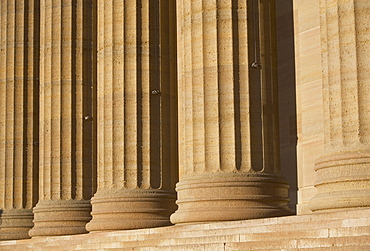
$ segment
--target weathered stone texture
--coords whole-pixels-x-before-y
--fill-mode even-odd
[[[288,203],[288,186],[280,174],[277,98],[275,16],[274,1],[262,1],[258,4],[244,1],[196,1],[184,0],[178,1],[177,12],[178,17],[179,103],[179,135],[180,181],[177,186],[179,209],[170,217],[173,223],[180,223],[246,219],[289,214]]]
[[[370,0],[52,0],[1,0],[0,9],[0,240],[39,237],[29,240],[0,242],[1,250],[50,249],[194,250],[283,249],[368,250],[370,208],[370,70],[370,22]],[[273,218],[289,214],[297,204],[297,216]],[[176,226],[153,228],[172,224]]]
[[[134,250],[142,251],[149,250],[171,251],[184,250],[210,250],[214,251],[237,250],[289,250],[294,251],[299,250],[312,251],[316,250],[345,251],[358,250],[362,251],[369,250],[370,246],[369,240],[370,236],[370,209],[352,210],[337,212],[318,213],[306,215],[268,218],[242,221],[214,222],[199,224],[186,224],[157,228],[107,232],[96,232],[88,234],[69,236],[42,237],[29,240],[8,241],[0,242],[0,249],[12,251],[17,250],[23,251],[28,250],[121,250],[125,251]]]
[[[38,72],[39,50],[39,24],[38,1],[10,1],[3,0],[0,5],[0,114],[0,239],[17,239],[28,238],[28,231],[33,225],[32,221],[33,217],[32,210],[37,201],[38,185],[37,173],[38,163]]]
[[[322,0],[320,4],[321,14],[321,42],[323,66],[323,101],[324,105],[325,137],[324,153],[316,162],[315,170],[317,175],[316,183],[317,193],[311,201],[311,209],[315,211],[349,208],[366,207],[370,206],[370,171],[369,167],[370,157],[370,76],[369,72],[370,64],[369,58],[370,54],[370,26],[368,19],[370,12],[370,2],[365,0],[355,0],[336,1]]]
[[[99,12],[98,71],[99,78],[98,87],[98,128],[99,132],[98,143],[98,190],[92,199],[93,219],[87,226],[88,231],[94,231],[141,228],[170,225],[169,216],[175,209],[175,184],[178,180],[177,161],[177,137],[176,58],[175,1],[136,1],[126,0],[108,1],[100,0],[98,7]]]
[[[321,50],[320,39],[320,15],[319,0],[305,1],[307,0],[294,0],[294,18],[296,77],[297,133],[298,142],[297,147],[298,201],[297,212],[299,214],[311,213],[308,203],[317,191],[314,187],[315,181],[315,173],[314,168],[316,158],[322,154],[323,150],[323,132],[324,128],[323,124],[322,79]]]
[[[85,1],[67,0],[53,1],[43,0],[40,5],[41,15],[40,86],[40,169],[39,181],[40,185],[40,199],[34,210],[35,217],[34,221],[35,225],[30,232],[30,236],[60,235],[86,233],[85,225],[90,219],[91,206],[89,201],[94,191],[93,138],[93,122],[85,116],[92,116],[93,110],[93,64],[92,60],[93,50],[93,1]]]

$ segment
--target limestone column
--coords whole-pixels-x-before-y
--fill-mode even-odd
[[[38,144],[38,93],[39,29],[39,1],[19,1],[5,0],[0,2],[0,240],[29,238],[28,231],[33,225],[33,217],[32,208],[37,203]]]
[[[90,199],[94,191],[93,137],[94,138],[92,117],[93,109],[93,64],[94,60],[93,53],[93,15],[94,1],[64,0],[41,0],[41,29],[40,92],[40,195],[39,201],[34,209],[34,227],[30,232],[31,237],[40,236],[63,235],[86,233],[85,225],[91,218],[90,214],[91,210]]]
[[[325,131],[325,151],[315,164],[317,193],[310,202],[310,208],[314,211],[366,207],[370,207],[370,76],[370,32],[369,14],[370,10],[370,2],[366,0],[321,0],[321,34],[323,74],[323,96]]]
[[[89,231],[113,230],[143,228],[161,226],[170,224],[169,215],[175,211],[175,193],[174,188],[177,181],[177,149],[176,142],[177,136],[176,65],[175,0],[144,0],[140,1],[124,0],[100,0],[98,6],[99,33],[98,48],[98,163],[98,190],[92,200],[92,221],[86,226]]]
[[[180,208],[170,217],[173,223],[180,223],[236,220],[284,215],[291,213],[288,208],[288,186],[280,174],[279,159],[278,115],[276,61],[275,22],[275,1],[269,0],[254,1],[210,0],[180,0],[178,4],[178,35],[179,81],[178,85],[179,103],[179,149],[180,181],[177,185],[178,198],[177,203]]]

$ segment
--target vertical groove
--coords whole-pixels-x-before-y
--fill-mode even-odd
[[[150,63],[150,70],[149,83],[153,90],[157,90],[161,93],[154,95],[150,95],[150,164],[150,183],[151,187],[156,189],[160,188],[160,183],[162,174],[161,171],[161,162],[162,158],[161,154],[162,144],[161,132],[162,122],[161,113],[162,109],[161,102],[164,98],[160,88],[162,87],[161,62],[162,62],[161,47],[161,36],[160,17],[161,14],[160,9],[160,0],[150,1],[149,12],[149,21],[150,51],[149,59]],[[142,74],[139,70],[138,75]]]
[[[27,92],[29,97],[27,107],[33,107],[28,109],[28,123],[30,130],[28,130],[28,157],[27,161],[28,165],[28,178],[27,201],[26,208],[31,209],[35,206],[39,198],[39,161],[40,163],[39,154],[39,145],[40,137],[39,132],[40,124],[39,126],[40,100],[39,84],[40,64],[40,0],[35,0],[33,1],[29,1],[29,11],[31,11],[28,17],[30,21],[28,33],[29,37],[28,42],[32,41],[32,47],[28,49],[28,64],[32,65],[30,75],[28,76],[29,82],[28,84],[29,88]],[[32,92],[29,90],[32,89]]]
[[[61,27],[59,47],[60,57],[61,56],[59,77],[61,86],[60,87],[61,93],[55,94],[60,96],[60,101],[61,117],[59,117],[61,134],[60,137],[60,158],[61,163],[59,167],[60,169],[60,187],[61,199],[64,200],[72,199],[72,173],[74,170],[73,164],[74,160],[71,158],[76,157],[74,151],[73,153],[72,141],[76,134],[72,130],[73,117],[75,116],[72,105],[73,96],[77,94],[73,92],[72,84],[73,72],[72,67],[74,66],[72,53],[76,53],[73,49],[71,41],[78,38],[72,38],[73,33],[72,29],[73,25],[72,18],[72,10],[73,0],[62,0],[60,9],[61,19]],[[74,20],[76,23],[78,20]]]
[[[234,104],[234,86],[233,69],[234,61],[233,48],[232,23],[233,19],[232,14],[232,4],[231,0],[227,1],[221,0],[217,0],[218,9],[217,18],[218,45],[217,49],[218,61],[218,74],[219,102],[220,146],[221,170],[227,171],[227,172],[235,170],[235,134],[234,111],[235,113]]]
[[[61,184],[61,170],[60,166],[61,158],[60,154],[61,152],[61,138],[60,140],[61,132],[60,117],[62,113],[61,108],[61,80],[62,80],[60,72],[61,66],[61,37],[60,32],[62,23],[60,19],[61,15],[59,5],[59,0],[52,0],[52,2],[45,1],[46,7],[51,9],[51,43],[51,72],[51,89],[50,106],[45,108],[50,110],[50,116],[44,119],[51,119],[49,132],[51,141],[51,148],[45,150],[50,152],[51,161],[50,159],[51,193],[51,200],[60,200]]]
[[[338,22],[336,21],[339,14],[337,8],[332,8],[327,12],[328,24],[327,28],[329,40],[328,41],[328,61],[329,83],[329,97],[330,121],[330,142],[333,148],[334,146],[343,144],[342,139],[342,133],[341,128],[335,125],[342,125],[341,112],[342,106],[340,102],[341,93],[342,91],[340,85],[336,85],[335,83],[339,83],[341,80],[340,67],[339,69],[340,61],[339,51],[334,48],[340,48],[340,44],[338,35],[339,31]]]
[[[176,170],[178,166],[177,159],[177,135],[177,122],[177,94],[173,92],[176,87],[176,50],[172,47],[176,47],[176,38],[175,40],[176,31],[172,23],[176,20],[174,15],[175,7],[175,2],[172,0],[170,1],[160,1],[160,32],[161,36],[160,45],[160,75],[161,73],[160,80],[162,93],[160,107],[161,105],[160,122],[161,126],[160,131],[160,137],[161,143],[160,147],[161,153],[161,162],[159,163],[158,182],[157,186],[163,189],[171,190],[174,186],[173,182],[178,180]]]
[[[141,188],[150,188],[151,183],[150,176],[150,171],[151,161],[149,153],[151,150],[150,140],[151,142],[151,135],[150,131],[151,119],[150,109],[151,105],[150,100],[150,81],[148,81],[150,77],[150,45],[151,40],[150,37],[150,29],[146,29],[143,27],[150,27],[150,1],[140,1],[141,7],[141,21],[137,22],[138,35],[138,39],[141,39],[141,48],[138,48],[138,64],[141,69],[141,73],[138,77],[138,83],[143,82],[139,94],[142,101],[138,116],[142,120],[140,130],[138,133],[138,145],[141,146],[141,150],[139,150],[138,165],[142,170],[141,177]]]
[[[24,131],[24,127],[25,123],[24,118],[24,92],[25,82],[24,75],[25,61],[24,28],[25,23],[24,16],[24,3],[17,1],[19,2],[15,2],[15,38],[14,36],[15,42],[14,44],[15,48],[15,61],[14,65],[15,69],[14,76],[14,104],[13,102],[14,110],[14,152],[12,157],[14,158],[13,163],[14,194],[13,201],[13,208],[17,209],[21,209],[23,204],[23,194],[24,180],[23,173],[25,169],[25,165],[23,151],[25,142]]]
[[[150,105],[150,150],[148,154],[150,155],[150,187],[156,189],[160,188],[161,176],[162,176],[161,169],[161,162],[162,158],[161,153],[162,146],[161,129],[162,125],[161,114],[162,109],[161,102],[163,100],[163,96],[165,92],[161,92],[162,83],[161,68],[162,55],[161,54],[161,35],[160,18],[161,13],[160,10],[160,0],[150,1],[149,8],[149,28],[150,52],[149,56],[150,70],[148,82],[147,84],[152,88],[160,92],[156,95],[150,95],[149,99]],[[138,75],[142,74],[138,71]]]
[[[81,121],[81,129],[82,139],[84,143],[80,146],[82,154],[80,161],[82,163],[80,167],[80,176],[75,178],[80,180],[79,181],[81,185],[76,184],[76,189],[79,189],[79,199],[90,199],[95,192],[96,188],[96,159],[95,155],[96,139],[95,121],[96,117],[94,113],[96,105],[96,96],[95,92],[96,88],[96,31],[96,18],[95,14],[96,6],[96,0],[92,0],[88,1],[85,1],[79,5],[79,10],[74,13],[75,16],[81,14],[83,18],[79,26],[82,30],[82,36],[79,43],[80,47],[80,54],[82,57],[81,61],[83,66],[81,72],[81,76],[77,78],[83,78],[79,80],[82,91],[82,96],[80,101],[82,107],[79,114],[76,118]],[[74,31],[77,33],[78,29]]]
[[[40,151],[43,160],[41,164],[40,172],[42,172],[43,181],[41,181],[41,186],[43,190],[43,194],[41,199],[49,200],[52,199],[52,179],[51,166],[52,162],[51,153],[52,142],[51,131],[51,120],[46,118],[51,118],[51,110],[47,107],[51,107],[52,91],[52,43],[51,45],[52,37],[52,22],[46,22],[46,20],[52,20],[52,9],[50,6],[46,6],[45,0],[43,0],[41,8],[43,15],[43,20],[40,21],[46,25],[41,27],[41,34],[42,38],[41,43],[41,59],[40,61],[43,65],[43,70],[41,67],[40,77],[41,75],[40,81],[42,90],[41,94],[46,98],[40,98],[40,104],[42,104],[42,110],[40,115],[40,119],[42,128],[40,134],[43,138]]]
[[[95,194],[97,190],[98,184],[98,136],[103,133],[98,134],[98,118],[99,120],[98,113],[98,78],[98,29],[99,25],[98,20],[98,0],[93,0],[92,19],[93,19],[92,26],[93,33],[92,36],[92,53],[91,58],[93,63],[92,68],[92,94],[93,99],[92,104],[92,113],[94,122],[92,127],[93,133],[93,144],[92,149],[93,153],[91,157],[92,157],[93,170],[92,175],[92,189],[91,194]]]
[[[262,102],[261,95],[262,97],[261,88],[261,69],[249,67],[254,62],[259,61],[260,57],[260,39],[261,41],[260,32],[260,26],[258,18],[260,17],[259,6],[259,0],[249,0],[248,4],[253,7],[247,9],[248,25],[247,24],[248,32],[248,66],[250,69],[248,77],[249,77],[249,101],[248,99],[249,107],[249,121],[250,129],[249,127],[250,147],[250,171],[255,172],[261,171],[263,168],[263,159],[262,118]]]
[[[6,94],[6,129],[5,163],[5,175],[6,179],[5,184],[6,188],[5,193],[6,200],[5,201],[5,208],[13,208],[14,188],[14,171],[13,167],[14,163],[13,161],[14,137],[14,94],[15,90],[14,85],[14,79],[15,69],[14,65],[15,53],[15,33],[14,35],[15,27],[15,2],[9,1],[7,7],[7,28],[8,28],[7,32],[8,44],[6,52],[7,52],[6,59]]]
[[[217,41],[218,37],[217,16],[216,0],[210,1],[203,1],[203,14],[202,19],[204,27],[202,40],[203,50],[203,77],[202,79],[204,91],[203,97],[204,101],[203,108],[205,128],[204,140],[205,152],[205,171],[211,172],[220,169],[220,158],[221,160],[219,149],[220,142],[219,133],[219,104],[218,95],[219,97],[218,88],[219,84],[218,75]]]
[[[233,92],[234,99],[233,97],[234,115],[234,124],[235,128],[234,132],[235,144],[235,169],[239,171],[241,170],[242,161],[241,128],[241,120],[240,115],[241,117],[240,111],[241,107],[240,98],[240,93],[241,89],[240,82],[240,73],[242,69],[242,64],[239,57],[239,51],[243,54],[242,49],[239,44],[239,34],[240,36],[239,26],[243,27],[242,26],[242,22],[239,22],[240,16],[238,12],[239,8],[240,1],[232,1],[231,12],[232,10],[232,39],[233,37],[232,44],[232,54],[234,58],[233,61],[233,86],[234,94]]]
[[[270,173],[280,173],[279,132],[278,120],[277,73],[277,67],[276,36],[275,27],[271,24],[275,24],[275,2],[268,0],[262,0],[260,6],[260,25],[261,29],[260,33],[261,61],[262,65],[261,74],[261,96],[262,102],[261,106],[262,116],[263,157],[264,161],[263,168],[263,172]]]
[[[5,151],[6,143],[6,66],[7,38],[6,40],[7,34],[7,23],[6,19],[7,15],[7,1],[0,1],[0,58],[3,58],[0,61],[0,183],[1,181],[0,190],[0,207],[3,208],[5,207],[6,193],[6,188],[5,179],[6,181],[5,157],[6,149]]]
[[[122,1],[114,1],[112,5],[112,15],[111,24],[112,28],[107,31],[113,32],[112,41],[112,50],[110,55],[112,64],[112,69],[110,82],[112,82],[112,87],[114,103],[113,105],[112,118],[111,117],[113,128],[112,127],[113,150],[112,148],[113,153],[111,166],[113,175],[113,183],[117,188],[121,188],[124,181],[123,172],[115,166],[124,166],[124,154],[122,154],[124,145],[124,135],[123,133],[125,128],[123,115],[124,109],[124,100],[123,96],[124,78],[124,61],[122,52],[124,48],[124,33],[122,27],[124,16],[120,15],[124,6]]]
[[[162,94],[161,97],[161,107],[160,120],[161,126],[160,130],[161,150],[161,159],[159,165],[160,170],[158,173],[158,181],[155,188],[162,188],[171,189],[165,185],[171,184],[171,169],[178,168],[172,165],[171,160],[176,155],[174,151],[171,150],[171,144],[174,136],[172,132],[173,117],[171,111],[176,106],[172,106],[172,99],[171,94],[172,90],[171,75],[177,64],[171,65],[171,54],[172,38],[175,33],[171,32],[171,28],[170,25],[173,19],[171,19],[171,1],[160,1],[160,8],[159,12],[160,20],[160,60],[161,58],[160,67],[160,77]]]
[[[137,109],[136,122],[137,120],[136,129],[136,139],[137,143],[136,150],[137,155],[136,156],[136,177],[137,182],[136,186],[141,189],[143,185],[143,175],[144,169],[142,161],[142,149],[143,137],[142,133],[143,121],[143,106],[145,101],[143,99],[143,88],[149,84],[145,83],[142,74],[142,45],[143,47],[142,35],[143,29],[142,31],[143,19],[145,18],[146,14],[141,1],[136,1],[136,27],[142,29],[137,29],[136,36],[136,46],[135,50],[136,58],[136,84],[137,86],[136,91]],[[150,6],[148,10],[152,9]],[[148,170],[150,176],[150,170]],[[150,3],[155,2],[154,0]],[[148,22],[151,23],[152,21]]]
[[[107,118],[106,109],[109,103],[110,102],[105,102],[106,98],[105,93],[105,87],[108,83],[105,78],[106,77],[104,65],[105,53],[104,47],[105,35],[104,31],[105,31],[107,9],[106,11],[105,6],[105,1],[101,1],[97,0],[97,65],[97,85],[96,89],[97,99],[97,117],[95,122],[97,126],[97,131],[102,132],[97,135],[97,172],[99,175],[97,187],[99,188],[104,186],[108,169],[108,168],[105,162],[108,150],[110,146],[105,142],[107,129],[104,127],[107,122]],[[99,83],[107,83],[104,85]],[[103,13],[103,15],[98,15],[98,14]]]
[[[112,78],[113,49],[112,46],[113,40],[113,36],[105,36],[101,35],[100,38],[101,38],[100,43],[103,47],[100,59],[101,64],[98,64],[101,68],[99,72],[102,77],[100,83],[107,83],[102,85],[103,89],[101,94],[103,98],[104,114],[104,119],[102,122],[103,127],[101,128],[104,133],[104,141],[100,143],[101,147],[100,153],[104,152],[104,158],[98,158],[104,160],[101,166],[104,166],[104,170],[100,172],[104,177],[104,184],[108,183],[109,181],[113,180],[113,155],[115,154],[113,151],[113,139],[112,141],[113,134],[112,130],[113,122],[113,105],[111,102],[113,93],[112,84],[113,83]],[[113,21],[112,18],[112,1],[105,2],[101,1],[100,2],[104,12],[104,17],[100,20],[104,20],[102,29],[98,29],[104,34],[107,33],[112,32]]]
[[[170,103],[170,113],[171,123],[170,127],[171,142],[170,149],[168,149],[168,153],[171,157],[170,166],[161,167],[168,171],[163,172],[163,177],[166,177],[162,183],[162,188],[171,191],[174,189],[176,184],[179,180],[179,156],[178,152],[179,146],[179,135],[178,124],[179,126],[178,118],[179,120],[178,111],[178,80],[177,61],[178,57],[177,44],[177,23],[176,25],[177,15],[176,11],[177,9],[177,0],[170,0],[169,7],[169,29],[170,37],[169,46],[168,50],[170,55],[168,64],[172,67],[169,73]],[[165,131],[163,137],[165,137],[166,133]],[[170,182],[166,181],[170,178]],[[169,171],[172,174],[168,174]]]
[[[250,116],[249,95],[250,82],[248,77],[249,73],[248,53],[249,39],[247,14],[249,10],[247,3],[247,1],[238,1],[238,32],[237,36],[239,40],[239,48],[237,48],[239,57],[239,86],[240,90],[239,93],[240,111],[239,109],[240,117],[240,148],[241,155],[240,166],[240,171],[245,172],[250,171],[251,165],[251,140],[249,136],[251,134],[250,130],[251,124]]]
[[[193,131],[193,165],[196,172],[204,172],[206,163],[205,162],[204,142],[205,138],[204,125],[205,125],[204,116],[204,92],[202,83],[203,81],[203,47],[202,40],[203,42],[202,11],[202,1],[191,1],[191,28],[192,60],[191,64],[192,68],[192,97]]]
[[[358,91],[357,95],[358,95],[359,123],[359,139],[361,143],[366,145],[370,144],[370,107],[368,102],[368,98],[370,94],[370,85],[369,87],[370,74],[368,70],[368,62],[370,54],[368,32],[369,28],[369,23],[367,18],[370,11],[370,6],[367,1],[361,0],[363,1],[353,1],[354,6],[355,24],[355,28],[354,30],[356,37],[355,45],[356,43],[357,65]]]
[[[193,91],[192,70],[192,61],[193,56],[191,52],[193,47],[192,44],[192,38],[191,34],[192,30],[191,24],[192,18],[191,6],[192,0],[184,0],[183,9],[184,20],[182,22],[182,30],[183,38],[183,44],[184,52],[183,56],[184,70],[184,74],[182,77],[182,81],[181,85],[183,89],[179,88],[179,92],[183,91],[185,93],[184,108],[183,107],[184,112],[179,114],[185,114],[184,120],[185,124],[182,130],[184,131],[184,144],[185,142],[184,150],[186,153],[184,157],[184,164],[183,166],[187,173],[188,167],[190,172],[195,172],[194,157],[194,147],[193,142],[195,131],[194,133],[193,119],[194,121],[193,110],[193,100],[192,95]]]
[[[71,63],[71,92],[76,94],[71,96],[71,107],[72,111],[71,126],[71,132],[72,136],[70,144],[71,144],[71,197],[80,200],[84,198],[84,178],[88,178],[84,172],[84,166],[91,167],[91,163],[87,162],[84,157],[85,149],[89,149],[92,144],[90,144],[89,138],[85,137],[85,125],[92,122],[84,121],[84,115],[92,115],[90,114],[84,113],[84,98],[91,102],[89,92],[86,92],[84,87],[89,85],[91,83],[91,79],[83,73],[85,68],[91,68],[87,65],[92,64],[92,62],[85,62],[85,51],[90,52],[89,47],[86,47],[84,38],[86,35],[87,41],[89,38],[85,31],[89,24],[84,22],[84,16],[91,20],[90,13],[84,7],[85,1],[83,2],[73,0],[71,8],[71,20],[75,20],[71,25],[71,48],[72,46]],[[84,144],[84,139],[87,142]]]
[[[124,50],[124,96],[124,113],[125,125],[124,136],[125,140],[124,147],[125,158],[124,163],[125,179],[127,188],[137,188],[137,134],[137,90],[137,73],[136,69],[137,65],[137,56],[136,52],[137,48],[136,22],[137,24],[136,3],[134,5],[131,0],[125,0],[124,5],[124,39],[125,43]]]
[[[339,13],[340,18],[338,23],[339,29],[340,66],[340,70],[342,87],[341,100],[342,98],[342,126],[343,144],[346,146],[358,142],[359,118],[357,88],[358,90],[357,64],[353,62],[357,62],[355,24],[353,1],[347,1],[343,2],[339,1]],[[350,54],[354,56],[349,57]]]
[[[179,124],[178,122],[179,130],[179,152],[189,153],[193,151],[189,142],[192,135],[188,135],[193,131],[191,124],[193,119],[189,119],[192,115],[188,111],[190,106],[192,108],[191,98],[189,98],[187,88],[191,88],[191,84],[183,84],[188,78],[188,70],[189,64],[187,64],[186,51],[188,51],[187,47],[189,46],[189,43],[186,43],[185,39],[190,37],[186,35],[189,30],[186,25],[188,24],[187,20],[189,19],[188,15],[185,17],[185,7],[190,5],[186,0],[177,2],[177,16],[182,18],[177,18],[177,47],[179,48],[178,55],[177,60],[179,69],[178,80],[178,92],[185,94],[180,96],[179,97],[178,107],[179,115]],[[179,162],[180,178],[188,170],[184,168],[188,166],[188,162],[192,163],[192,157],[187,154],[179,155]],[[189,116],[185,116],[186,113]],[[187,148],[190,151],[186,151]]]
[[[329,54],[328,43],[329,43],[327,26],[328,20],[327,13],[325,8],[327,0],[320,0],[320,28],[321,44],[322,62],[323,72],[322,76],[323,88],[323,98],[326,102],[330,102],[329,99],[329,88],[330,90],[329,81],[329,73],[328,52]],[[330,124],[327,118],[324,122],[324,144],[327,145],[329,144],[330,132]],[[323,107],[323,112],[325,116],[330,118],[331,114],[330,113],[330,105],[326,104]]]

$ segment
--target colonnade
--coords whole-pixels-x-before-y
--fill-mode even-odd
[[[288,184],[280,174],[278,112],[278,89],[276,63],[275,0],[136,0],[59,0],[55,1],[41,0],[17,1],[3,0],[0,6],[0,204],[1,211],[0,239],[20,239],[30,237],[78,234],[96,231],[146,228],[177,224],[248,219],[288,215]],[[316,168],[318,194],[312,201],[313,211],[369,206],[368,136],[369,132],[369,65],[366,60],[370,53],[366,46],[370,38],[366,15],[370,10],[370,3],[366,0],[321,0],[323,63],[324,67],[323,100],[326,111],[326,153],[318,159]],[[338,24],[346,28],[335,29]]]

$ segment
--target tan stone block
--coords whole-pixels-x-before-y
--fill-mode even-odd
[[[334,237],[351,236],[360,236],[365,235],[370,236],[370,228],[367,224],[366,226],[351,226],[333,229],[330,229],[329,231],[330,237]]]
[[[298,247],[298,241],[296,240],[290,240],[272,241],[264,240],[266,241],[260,241],[256,242],[250,241],[252,242],[229,243],[228,244],[229,250],[278,250],[293,249]]]
[[[329,237],[329,229],[312,229],[306,230],[304,229],[293,231],[290,230],[290,226],[289,225],[285,227],[280,229],[279,231],[274,234],[270,232],[253,233],[249,234],[240,234],[240,242],[254,241],[277,240],[285,240],[295,238],[293,239],[314,238],[325,238]]]
[[[295,21],[300,25],[296,27],[298,28],[299,33],[306,31],[310,29],[315,28],[320,25],[319,6],[320,1],[318,0],[309,1],[301,0],[297,0],[293,2],[294,6],[294,8],[297,12],[297,18]]]
[[[353,236],[349,237],[338,237],[328,238],[306,239],[302,239],[298,240],[298,248],[329,247],[334,247],[349,246],[352,248],[355,246],[363,246],[368,245],[369,247],[369,236]]]

